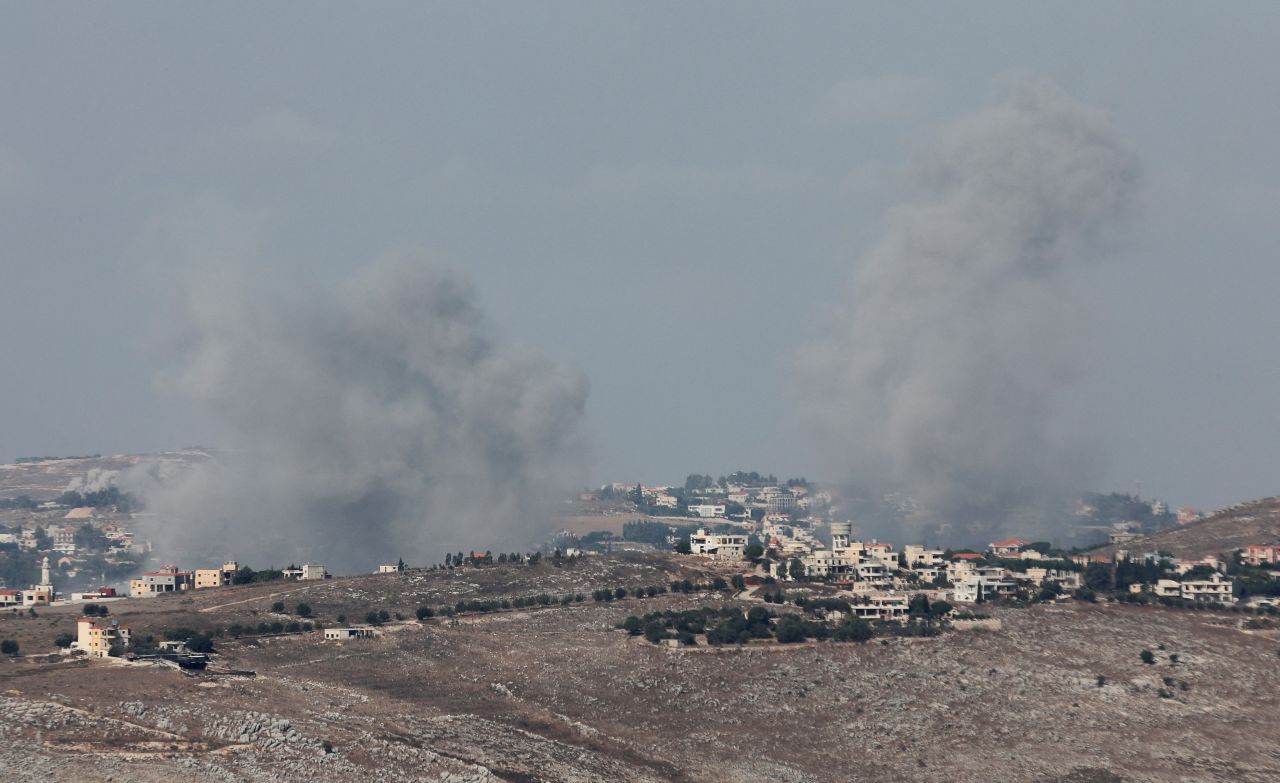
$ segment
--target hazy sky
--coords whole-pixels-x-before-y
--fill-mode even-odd
[[[846,290],[861,249],[875,237],[883,210],[898,201],[906,158],[939,124],[988,104],[1001,82],[1019,74],[1053,79],[1080,100],[1104,108],[1141,159],[1145,174],[1139,220],[1113,258],[1080,282],[1096,292],[1096,358],[1084,383],[1063,393],[1060,427],[1098,439],[1109,489],[1141,489],[1176,504],[1215,506],[1280,491],[1280,145],[1279,5],[1273,3],[849,4],[369,4],[4,3],[0,18],[0,457],[162,449],[217,441],[217,433],[156,386],[156,374],[172,360],[163,327],[171,264],[182,258],[248,260],[263,277],[330,285],[386,254],[417,248],[472,276],[483,308],[505,336],[578,368],[589,380],[588,423],[596,445],[595,480],[681,481],[686,472],[749,469],[822,477],[823,467],[790,426],[794,356]]]

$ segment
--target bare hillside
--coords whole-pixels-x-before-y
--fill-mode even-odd
[[[65,490],[73,479],[83,479],[92,473],[120,472],[144,463],[161,465],[167,463],[177,467],[208,459],[208,453],[198,450],[180,451],[138,455],[114,455],[90,457],[55,458],[4,464],[0,464],[0,499],[25,495],[39,501],[54,499]]]
[[[1251,544],[1280,543],[1280,497],[1270,497],[1238,504],[1217,512],[1203,520],[1134,540],[1120,547],[1108,546],[1098,550],[1109,554],[1119,547],[1132,552],[1165,551],[1182,558],[1197,559],[1208,555],[1227,554]]]
[[[180,671],[110,659],[75,662],[33,658],[0,660],[0,766],[7,780],[97,779],[160,780],[618,781],[1045,781],[1049,783],[1114,783],[1128,781],[1271,781],[1280,776],[1275,717],[1280,700],[1276,629],[1269,621],[1249,628],[1238,614],[1073,602],[994,611],[999,628],[950,632],[938,638],[717,648],[662,649],[613,628],[628,613],[740,602],[725,593],[672,594],[602,603],[594,601],[417,622],[410,611],[417,604],[445,604],[464,598],[582,590],[599,583],[630,587],[695,573],[698,560],[653,555],[641,558],[591,558],[571,568],[510,566],[337,579],[317,584],[256,585],[112,605],[116,616],[142,633],[180,625],[203,628],[270,619],[272,602],[308,602],[322,621],[381,607],[406,614],[368,641],[325,642],[318,633],[219,640],[218,668],[256,671],[254,677]],[[27,653],[75,620],[69,609],[0,619],[0,636],[20,637]],[[1138,659],[1144,648],[1156,652],[1153,666]]]

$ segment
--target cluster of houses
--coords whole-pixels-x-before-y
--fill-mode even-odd
[[[819,542],[803,527],[778,522],[762,526],[763,540],[770,556],[762,561],[761,572],[778,580],[819,579],[833,583],[857,597],[860,616],[889,619],[905,616],[908,594],[932,588],[936,595],[958,603],[977,603],[1014,594],[1023,589],[1055,584],[1064,595],[1083,586],[1082,575],[1088,566],[1135,558],[1122,549],[1113,557],[1086,553],[1069,556],[1039,551],[1026,539],[1012,538],[991,542],[984,552],[952,552],[909,543],[898,552],[890,543],[852,541],[850,522],[831,523],[831,547]],[[1184,576],[1195,570],[1203,576],[1180,579],[1171,578],[1130,585],[1131,592],[1146,592],[1158,597],[1227,604],[1236,603],[1233,580],[1225,575],[1227,564],[1212,556],[1198,560],[1181,560],[1152,553],[1138,556],[1135,560],[1159,563],[1173,575]],[[727,561],[742,561],[751,539],[747,532],[715,532],[699,529],[688,537],[691,554]],[[1280,565],[1280,545],[1255,545],[1241,551],[1243,561],[1255,566]]]
[[[745,520],[759,517],[764,514],[789,515],[803,514],[813,507],[831,503],[831,495],[824,491],[815,491],[806,484],[781,485],[764,483],[758,485],[727,482],[699,488],[680,488],[615,482],[604,487],[614,494],[635,496],[640,505],[656,508],[683,509],[688,517],[706,519],[720,518]]]
[[[72,508],[65,516],[62,524],[38,525],[27,525],[6,529],[0,528],[0,545],[11,545],[24,552],[46,551],[53,559],[53,565],[59,573],[73,579],[78,577],[85,568],[104,564],[129,567],[150,552],[150,542],[135,542],[133,531],[112,522],[91,522],[94,508]],[[86,529],[91,530],[91,535],[85,535]]]
[[[146,572],[131,580],[129,597],[152,597],[168,593],[227,586],[232,583],[240,565],[235,561],[227,561],[219,567],[184,571],[173,565],[162,565],[158,570]],[[283,578],[301,581],[331,579],[331,575],[322,564],[309,563],[302,566],[291,566],[282,570]]]

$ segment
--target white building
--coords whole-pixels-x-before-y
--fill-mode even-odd
[[[302,565],[299,580],[320,580],[327,579],[331,576],[323,565],[311,563]]]
[[[939,549],[931,549],[921,545],[908,544],[904,546],[903,555],[904,564],[911,569],[920,566],[932,567],[943,565],[945,552]]]
[[[400,570],[398,564],[380,564],[377,569],[377,573],[380,574],[399,573]]]
[[[372,638],[376,635],[372,628],[362,627],[350,627],[346,628],[324,628],[324,640],[343,640]]]
[[[881,593],[866,596],[867,603],[855,604],[851,607],[855,617],[870,620],[902,620],[908,615],[909,597],[902,593]]]
[[[748,537],[740,534],[710,534],[703,528],[690,535],[691,554],[707,555],[716,559],[731,560],[739,560],[744,558]]]
[[[1082,587],[1081,573],[1074,571],[1068,571],[1038,567],[1027,568],[1024,576],[1026,580],[1038,586],[1047,581],[1056,583],[1065,590],[1074,590]]]
[[[724,517],[726,512],[726,506],[722,504],[697,504],[688,506],[688,515],[692,517],[709,518]]]
[[[1232,604],[1237,600],[1233,593],[1233,580],[1224,577],[1215,573],[1207,579],[1180,582],[1180,597],[1190,600],[1206,602],[1220,602],[1226,604]]]
[[[976,603],[1003,595],[1012,594],[1016,589],[1016,583],[1009,579],[1002,577],[994,577],[978,573],[974,573],[954,583],[953,600],[964,603]]]

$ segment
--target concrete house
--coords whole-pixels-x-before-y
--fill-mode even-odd
[[[700,529],[690,535],[690,545],[692,554],[706,555],[718,560],[739,560],[744,558],[748,539],[747,535],[737,534],[711,534],[704,529]]]
[[[338,641],[357,639],[373,638],[376,634],[372,628],[364,627],[349,627],[345,628],[328,628],[324,629],[324,639]]]
[[[76,647],[94,657],[107,657],[113,646],[129,647],[130,641],[130,628],[118,625],[115,621],[89,618],[82,618],[78,621]]]
[[[228,561],[219,568],[201,569],[196,569],[194,573],[194,585],[196,589],[200,589],[227,586],[231,584],[235,573],[238,569],[238,563],[234,561]]]
[[[989,551],[994,555],[998,557],[1018,557],[1022,549],[1032,542],[1019,538],[1009,538],[993,542],[989,546]]]
[[[140,577],[132,579],[130,583],[130,597],[153,597],[160,594],[183,591],[194,588],[194,579],[192,573],[179,571],[178,567],[174,565],[163,565],[158,571],[146,572]]]

